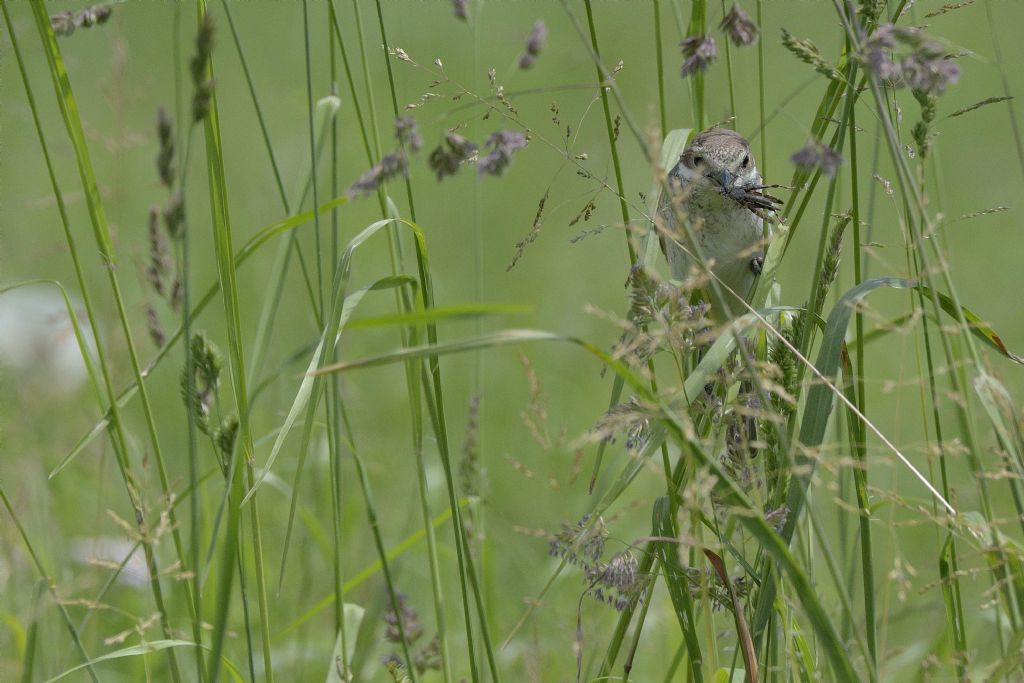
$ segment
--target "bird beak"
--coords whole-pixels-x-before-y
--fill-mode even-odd
[[[724,188],[728,188],[733,184],[735,177],[732,173],[726,170],[723,170],[716,173],[707,174],[707,176],[719,183]]]

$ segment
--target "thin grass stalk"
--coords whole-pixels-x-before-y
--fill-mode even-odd
[[[830,182],[823,213],[823,220],[813,277],[810,282],[810,293],[807,306],[807,324],[803,325],[800,338],[796,346],[802,356],[806,356],[809,349],[813,325],[811,321],[820,309],[821,302],[816,301],[819,280],[827,245],[831,208],[835,197],[836,183],[835,178]],[[759,647],[763,633],[771,616],[777,582],[766,578],[772,570],[766,565],[762,572],[762,585],[757,598],[758,605],[752,629],[755,647]],[[842,148],[842,138],[849,114],[855,104],[856,90],[852,84],[856,74],[856,62],[849,60],[845,66],[845,104],[841,122],[835,136],[835,141],[829,146]],[[789,543],[800,512],[800,507],[791,505],[783,533],[784,542]],[[838,105],[838,89],[835,82],[831,82],[818,111],[827,110],[831,104]],[[789,238],[795,233],[794,229],[813,191],[813,186],[821,175],[819,170],[814,176],[804,197],[804,201],[790,229]],[[792,439],[786,460],[791,464],[797,461],[797,441]],[[790,496],[799,488],[803,488],[805,478],[793,476],[790,485]],[[787,428],[791,438],[798,414],[795,410]],[[798,367],[798,382],[802,382],[805,365],[801,363]],[[819,139],[824,130],[819,129],[814,139]]]
[[[419,393],[429,391],[430,381],[418,382],[418,363],[409,363],[406,368],[413,430],[414,450],[417,454],[421,509],[427,534],[428,555],[431,567],[432,587],[445,681],[451,680],[443,597],[441,592],[440,569],[433,529],[430,525],[431,516],[422,457],[423,421],[419,400]],[[375,4],[392,106],[393,117],[396,121],[402,115],[399,108],[381,1],[377,0]],[[441,390],[440,370],[434,359],[433,378],[439,421],[437,438],[440,449],[446,451],[447,445]],[[491,645],[486,635],[486,614],[481,595],[477,588],[475,595],[485,640],[484,645],[491,664],[493,679],[498,679]],[[392,251],[392,263],[404,271],[402,247],[396,222],[389,231],[389,245]],[[417,242],[417,257],[420,267],[420,279],[424,283],[423,296],[424,308],[433,307],[428,275],[423,267],[423,256]],[[458,506],[452,508],[454,521],[458,522],[456,529],[465,555],[471,560],[469,547]],[[410,217],[413,222],[417,221],[414,197],[410,176],[405,173],[404,182]],[[400,309],[408,313],[414,307],[404,287],[395,294],[401,293]],[[403,340],[405,346],[415,345],[415,328],[410,327]],[[431,323],[427,328],[432,343],[436,343],[436,328]],[[446,478],[451,482],[451,467],[446,467]],[[400,138],[403,151],[408,155],[404,141]],[[411,670],[409,674],[415,683],[415,675]]]
[[[438,441],[438,448],[445,476],[450,508],[453,512],[453,524],[456,537],[456,545],[467,628],[467,649],[472,653],[470,658],[472,681],[478,680],[476,657],[472,635],[472,624],[469,613],[469,602],[466,592],[467,576],[481,631],[481,646],[484,651],[492,681],[499,683],[500,679],[481,589],[465,530],[455,488],[443,408],[439,364],[436,356],[430,356],[429,373],[424,369],[423,386],[433,388],[433,393],[427,390],[423,392],[434,431]],[[429,342],[433,347],[437,345],[436,327],[431,323],[427,329]],[[432,289],[424,286],[423,291],[425,298]],[[419,241],[417,244],[417,255],[419,260],[421,254]],[[432,299],[426,307],[433,307]]]
[[[380,0],[376,0],[375,3],[382,46],[384,61],[388,78],[388,82],[393,112],[393,117],[397,120],[401,114],[398,103],[396,89],[390,55],[388,54],[389,45],[386,34],[384,17]],[[404,182],[410,217],[415,223],[417,220],[410,175],[404,174]],[[404,147],[405,143],[400,140],[400,144]],[[398,247],[400,252],[401,248],[399,243]]]
[[[487,506],[482,500],[477,504],[470,504],[468,511],[471,524],[480,531],[478,545],[481,561],[481,577],[484,583],[483,592],[485,603],[489,605],[496,603],[496,569],[501,563],[495,559],[495,545],[488,531]],[[486,422],[483,417],[487,401],[484,390],[487,375],[485,354],[479,353],[474,355],[474,373],[473,378],[474,392],[478,399],[478,409],[477,445],[482,468],[486,467]],[[484,0],[476,0],[473,27],[473,65],[474,91],[481,92],[484,80],[481,57],[484,32],[481,28],[484,24]],[[474,297],[479,304],[485,302],[485,266],[487,250],[486,231],[477,229],[473,231],[474,250]],[[474,225],[484,226],[483,181],[478,176],[473,184],[472,204]],[[483,139],[483,123],[480,117],[473,117],[472,128],[474,139]],[[475,320],[475,333],[479,336],[484,334],[483,318]],[[491,628],[497,628],[495,617],[491,611]]]
[[[424,437],[422,411],[420,396],[422,388],[421,383],[428,380],[423,363],[418,361],[412,361],[406,364],[407,385],[410,389],[409,396],[410,408],[413,419],[413,446],[416,463],[419,499],[424,528],[426,535],[432,594],[442,662],[442,672],[446,683],[450,683],[452,679],[448,642],[447,623],[440,573],[440,563],[438,558],[435,534],[431,521],[433,517],[429,503],[429,490],[423,450]],[[410,326],[409,335],[410,346],[418,345],[418,335],[414,326]]]
[[[431,415],[444,469],[455,533],[467,639],[467,645],[473,682],[478,680],[477,668],[470,613],[470,604],[466,590],[466,577],[468,573],[479,617],[483,645],[493,681],[499,680],[493,649],[488,633],[486,613],[478,583],[455,492],[450,462],[442,398],[440,369],[435,357],[431,362],[431,378],[423,383],[424,393],[429,405],[433,405]],[[362,31],[358,0],[354,0],[355,17],[370,108],[370,123],[378,158],[380,154],[374,105],[369,91],[370,83],[367,53]],[[399,116],[396,92],[390,60],[381,5],[378,0],[376,6],[394,115]],[[425,309],[433,307],[432,290],[429,284],[429,274],[425,267],[425,254],[422,243],[417,240],[416,253],[421,280],[424,284],[422,291]],[[393,274],[399,272],[402,265],[401,243],[395,225],[388,233]],[[396,303],[400,310],[411,311],[411,304],[404,289],[396,294]],[[415,224],[415,208],[410,179],[406,176],[406,191],[412,220]],[[427,330],[430,343],[437,344],[436,327],[429,323]],[[434,392],[433,403],[428,388],[432,383]],[[377,196],[384,198],[383,182]],[[406,336],[403,332],[403,345],[407,345]]]
[[[877,627],[869,494],[868,489],[868,468],[866,448],[866,435],[859,421],[851,419],[849,423],[849,438],[857,465],[852,469],[858,513],[865,626],[870,667],[869,671],[877,681],[879,675],[878,662]],[[858,156],[857,151],[856,106],[849,111],[850,170],[853,235],[854,284],[859,286],[863,280],[861,262]],[[856,363],[852,368],[853,384],[850,397],[862,415],[867,415],[865,395],[865,365],[863,315],[859,309],[855,314],[855,332],[857,344]],[[944,495],[948,497],[948,491],[943,491]]]
[[[90,663],[92,659],[85,648],[78,630],[75,626],[62,599],[57,594],[54,581],[50,578],[51,574],[47,572],[33,544],[29,535],[22,524],[1,482],[0,485],[0,499],[7,510],[25,545],[32,563],[42,582],[44,582],[62,618],[76,648],[85,663]],[[94,683],[100,683],[92,664],[88,664],[86,671]],[[5,20],[10,28],[9,16],[6,9],[6,0],[0,0],[0,7],[3,11]]]
[[[267,152],[277,190],[286,214],[290,215],[291,211],[280,171],[269,135],[269,131],[249,67],[233,17],[228,0],[221,0],[221,5],[229,26],[243,72],[246,83],[257,119],[262,139]]]
[[[32,0],[33,15],[47,61],[56,96],[75,154],[97,246],[104,263],[135,378],[142,398],[147,427],[165,498],[170,500],[170,490],[151,407],[142,378],[123,299],[114,266],[114,256],[110,236],[74,95],[46,9],[41,0]],[[96,339],[101,372],[112,411],[113,443],[119,466],[135,515],[136,524],[143,537],[147,534],[144,505],[137,492],[128,457],[127,444],[106,360],[99,337],[99,331],[74,247],[74,241],[69,241],[87,312]],[[147,542],[143,547],[150,573],[150,585],[160,617],[161,627],[166,638],[171,639],[169,615],[164,604],[159,571],[151,543]],[[180,672],[173,649],[168,649],[167,655],[173,679],[179,682]],[[184,565],[184,555],[179,534],[175,528],[174,539],[179,559]],[[66,236],[70,235],[66,212],[61,210]],[[8,20],[8,33],[14,41],[13,31]],[[28,82],[22,69],[23,78],[27,89]],[[7,20],[6,2],[2,3]],[[51,181],[57,186],[51,169]],[[41,127],[36,130],[41,136]]]
[[[705,106],[705,85],[704,74],[701,70],[697,70],[687,78],[690,87],[693,110],[693,119],[696,130],[702,130],[706,128]],[[707,0],[693,0],[690,19],[687,30],[687,36],[703,36],[706,30],[706,12]]]
[[[308,0],[303,0],[303,28],[307,101],[308,136],[309,140],[311,165],[311,182],[313,202],[314,207],[319,205],[319,194],[317,178],[317,155],[314,120],[314,100],[312,80],[312,48],[310,43],[309,20],[309,7]],[[314,212],[314,237],[316,260],[317,288],[317,299],[319,306],[319,318],[322,322],[324,316],[324,281],[322,269],[323,256],[321,242],[319,214]]]
[[[959,560],[956,539],[952,527],[956,520],[950,519],[950,528],[942,542],[950,570],[948,576],[943,579],[950,582],[943,592],[947,613],[950,618],[952,638],[956,649],[957,671],[960,680],[967,680],[968,676],[966,657],[967,649],[966,631],[960,582]],[[922,337],[927,371],[919,368],[921,374],[927,374],[927,403],[922,395],[922,422],[926,425],[930,416],[935,432],[935,445],[939,452],[938,456],[943,494],[948,497],[951,492],[948,470],[947,450],[944,431],[939,411],[940,399],[935,370],[935,355],[932,345],[931,325],[926,316],[922,316]],[[921,267],[918,253],[908,243],[908,271],[914,272],[917,277],[921,278]],[[910,305],[924,311],[927,305],[923,294],[910,295]],[[909,226],[912,209],[909,205],[909,199],[904,196],[904,208]],[[937,516],[941,513],[933,506],[933,513]],[[999,605],[997,600],[994,607],[998,614]],[[945,338],[945,333],[939,331],[939,336]]]
[[[634,630],[633,637],[631,641],[629,651],[623,666],[623,683],[628,683],[629,677],[633,667],[633,662],[641,640],[642,628],[649,610],[656,582],[652,579],[648,584],[645,594],[640,601],[641,607],[641,611],[637,621],[637,626]]]
[[[970,334],[956,290],[952,282],[947,263],[934,239],[922,239],[922,233],[927,232],[930,236],[935,230],[929,219],[920,187],[899,148],[898,140],[877,79],[868,77],[868,81],[885,134],[885,138],[898,171],[897,176],[903,196],[914,201],[916,213],[908,216],[915,252],[921,259],[921,270],[932,294],[929,298],[935,312],[940,310],[936,289],[932,284],[933,265],[924,242],[929,242],[946,288],[956,307],[960,334],[969,352],[973,367],[979,369],[983,367],[975,344]],[[984,516],[991,523],[991,504],[981,466],[978,461],[972,422],[969,416],[967,407],[954,402],[962,437],[968,450],[968,461],[977,482]],[[953,391],[959,395],[966,395],[962,388],[966,385],[962,372],[955,370],[959,364],[947,334],[941,334],[940,337],[948,366],[955,369],[948,374]],[[834,0],[850,39],[855,45],[858,38],[853,22],[847,20],[837,0]],[[999,543],[993,527],[990,536],[991,541],[998,549]],[[959,596],[959,582],[954,573],[954,593]]]
[[[239,558],[240,504],[245,485],[255,481],[252,440],[237,285],[221,145],[217,94],[215,89],[210,96],[209,111],[204,122],[214,245],[227,329],[231,378],[239,419],[239,443],[232,457],[228,477],[228,521],[220,577],[209,679],[215,682],[218,678],[231,598],[232,580]],[[250,518],[257,599],[259,606],[263,662],[266,679],[272,683],[274,675],[270,649],[269,611],[264,571],[262,537],[257,498],[250,501]],[[197,16],[200,27],[207,12],[206,0],[197,0]],[[212,80],[214,71],[212,55],[208,61],[205,77]]]
[[[372,165],[374,161],[374,154],[367,131],[367,125],[365,121],[352,74],[344,39],[341,34],[338,16],[334,0],[329,0],[331,11],[329,19],[332,23],[333,34],[337,41],[337,45],[342,57],[342,64],[345,71],[346,80],[355,111],[363,145],[366,155],[367,162]],[[379,146],[375,141],[375,146],[379,154]],[[386,208],[382,205],[382,214]],[[369,103],[372,109],[372,98]],[[364,78],[367,73],[364,69]]]
[[[269,334],[278,311],[284,288],[284,282],[290,263],[293,248],[302,256],[296,232],[280,244],[268,277],[267,291],[254,338],[252,355],[249,364],[249,375],[258,379],[261,374],[265,355],[269,342]],[[286,215],[294,215],[284,187],[261,105],[241,42],[227,0],[222,0],[221,4],[227,18],[257,119],[273,173],[276,187]],[[297,210],[303,206],[313,183],[309,178],[296,205]],[[307,285],[314,314],[319,323],[322,316],[311,290]],[[303,260],[303,275],[308,279]],[[336,191],[331,196],[338,196]]]
[[[592,15],[589,11],[589,2],[587,2],[588,14],[592,30],[591,35],[591,54],[598,68],[599,74],[605,73],[600,61],[600,57],[595,48],[596,44],[594,37]],[[650,153],[645,145],[638,129],[627,112],[623,108],[623,115],[627,124],[641,142],[641,148],[650,162]],[[609,650],[617,654],[618,645],[625,633],[627,623],[621,618]],[[721,308],[724,295],[717,281],[713,277],[710,290],[716,303]],[[753,367],[753,361],[743,344],[738,343],[745,366],[749,368]],[[762,396],[762,400],[767,406],[767,398],[762,385],[758,382],[757,389]],[[615,659],[606,657],[605,665],[602,669],[602,674],[607,676],[610,671],[609,659]],[[620,96],[614,82],[610,81],[608,87],[621,101]],[[698,245],[695,253],[699,261],[703,262],[703,256]],[[575,24],[575,19],[563,0],[563,6]],[[688,222],[682,221],[684,228],[689,230]],[[692,244],[699,245],[690,235],[690,240]],[[785,443],[786,437],[779,435]],[[602,97],[606,93],[602,88]],[[620,199],[624,198],[620,191]]]
[[[22,670],[21,683],[32,683],[34,678],[35,660],[35,653],[37,648],[39,625],[39,604],[46,586],[46,580],[40,579],[35,582],[31,604],[32,608],[31,619],[26,635],[24,653],[22,657]]]
[[[1001,45],[996,28],[996,23],[993,16],[991,0],[985,0],[985,7],[986,17],[989,29],[989,35],[994,53],[996,66],[999,72],[1004,96],[1011,97],[1011,92],[1009,82],[1004,64]],[[1016,107],[1013,99],[1008,99],[1006,103],[1009,116],[1011,129],[1015,144],[1015,149],[1022,174],[1024,176],[1024,144],[1020,130],[1019,119],[1016,112]]]
[[[351,427],[344,402],[339,404],[339,410],[346,432],[349,436],[349,444],[360,487],[363,495],[365,510],[387,589],[388,598],[395,614],[401,646],[409,678],[412,683],[416,682],[416,671],[406,635],[404,621],[397,597],[398,593],[387,558],[387,554],[381,533],[371,485],[360,455],[354,441],[354,433]],[[339,594],[338,601],[343,602],[343,594]]]
[[[626,233],[630,265],[637,263],[637,254],[632,242],[629,238],[630,220],[628,206],[625,197],[625,191],[617,142],[610,110],[610,105],[607,91],[605,74],[600,61],[600,55],[592,7],[591,0],[584,0],[590,37],[590,46],[595,59],[596,75],[612,160],[619,200],[621,216]]]
[[[731,52],[731,40],[724,40],[727,74],[727,78],[729,101],[730,106],[729,111],[729,117],[731,120],[731,126],[733,130],[739,130],[739,126],[737,118],[737,112],[732,59]],[[726,4],[726,0],[721,0],[723,16],[727,13]]]
[[[326,408],[328,419],[328,441],[331,482],[331,507],[334,536],[334,548],[331,554],[335,595],[339,596],[335,603],[334,616],[335,630],[339,635],[342,655],[341,670],[343,678],[352,677],[348,655],[348,638],[356,636],[347,632],[345,616],[344,586],[343,523],[342,503],[344,493],[343,478],[341,474],[341,421],[338,408],[342,401],[339,377],[331,377],[328,386]],[[338,24],[333,1],[328,3],[328,23],[327,27],[330,89],[333,96],[337,96],[337,40],[333,28]],[[331,121],[330,145],[331,197],[339,194],[339,170],[337,118]],[[338,276],[337,266],[340,256],[340,235],[339,212],[335,209],[331,213],[331,247],[332,281]],[[338,356],[335,346],[327,358],[331,362],[337,362]]]
[[[667,120],[665,91],[664,62],[661,22],[661,0],[653,0],[653,27],[655,39],[656,72],[658,91],[660,138],[664,138],[668,131]]]
[[[196,662],[198,680],[205,681],[206,671],[204,656],[202,625],[202,585],[205,574],[202,570],[201,543],[201,526],[198,493],[198,449],[195,416],[192,410],[185,409],[190,490],[194,493],[189,498],[190,535],[189,549],[193,570],[191,581],[192,591],[188,598],[191,603],[191,623],[194,639],[198,646],[193,649]],[[182,287],[182,321],[180,329],[187,342],[183,345],[186,396],[195,396],[195,381],[191,342],[191,294],[190,232],[188,228],[186,204],[183,208],[181,239],[175,245],[175,255],[181,267],[179,275]],[[184,152],[181,164],[181,172],[176,181],[179,191],[184,193],[191,154],[193,126],[179,126],[185,132],[178,130],[179,142],[183,140]],[[182,95],[176,93],[176,100],[182,100]],[[178,78],[176,88],[181,84]],[[176,62],[175,71],[179,70]]]
[[[767,124],[765,112],[765,42],[764,38],[765,30],[763,12],[763,0],[756,0],[756,10],[757,24],[761,31],[761,35],[758,40],[758,91],[759,95],[758,102],[759,109],[760,153],[759,159],[761,164],[762,175],[769,178],[768,167],[767,136],[764,129]]]
[[[190,528],[190,556],[193,573],[192,583],[194,587],[191,597],[194,606],[192,619],[193,635],[198,646],[202,644],[202,593],[200,584],[201,550],[200,538],[201,526],[198,497],[195,493],[198,483],[198,449],[196,425],[194,412],[186,406],[186,420],[189,472],[189,485],[193,492],[189,504]],[[189,230],[186,223],[178,248],[178,261],[181,265],[182,299],[182,328],[185,339],[191,340],[191,294],[190,275],[191,271],[189,239]],[[193,370],[192,346],[190,342],[183,344],[186,388],[186,394],[190,397],[195,395],[195,374]],[[199,646],[194,648],[197,667],[197,676],[200,681],[205,681],[206,669],[203,659],[203,648]]]
[[[912,219],[913,211],[907,215],[915,248],[915,257],[920,256],[926,281],[931,284],[931,268],[921,235],[921,230],[914,227],[923,224],[928,225],[928,233],[933,232],[925,209],[922,195],[908,164],[899,150],[896,136],[877,81],[869,76],[868,80],[891,153],[897,167],[899,182],[905,198],[914,199],[917,206],[917,215]],[[991,519],[988,514],[991,509],[988,500],[986,483],[977,476],[981,468],[974,455],[972,424],[963,406],[956,405],[963,437],[968,441],[969,459],[979,485],[985,519]],[[976,367],[980,367],[976,349],[970,336],[943,257],[933,240],[926,240],[932,243],[932,248],[936,253],[944,279],[957,308],[961,334],[965,339]],[[962,604],[959,598],[959,585],[955,570],[952,575],[954,603],[951,615],[954,621],[954,636],[959,646],[967,647],[963,639],[962,618]],[[851,41],[857,41],[856,32],[853,28],[853,22],[848,19],[837,0],[836,6]],[[949,366],[956,367],[957,363],[947,336],[942,333],[941,337]],[[955,391],[959,392],[960,373],[955,370],[949,376]],[[926,350],[930,377],[934,377],[930,348],[926,338]],[[939,308],[935,288],[930,286],[932,302],[936,312]],[[955,549],[951,537],[947,543],[955,564]],[[965,664],[961,658],[958,666],[963,675]],[[933,412],[936,404],[933,397]]]
[[[276,221],[258,230],[234,256],[233,262],[236,269],[272,238],[277,235],[295,229],[312,218],[312,210],[285,219]],[[57,475],[101,433],[113,423],[111,408],[108,408],[103,417],[86,433],[80,438],[70,453],[50,474],[51,478]],[[142,375],[145,379],[165,359],[170,351],[182,339],[183,331],[180,324],[159,349],[143,370]],[[219,284],[215,283],[210,286],[198,300],[191,312],[193,318],[201,314],[212,301],[219,290]],[[117,407],[123,407],[138,391],[137,381],[131,380],[116,396]],[[325,212],[348,201],[348,197],[337,197],[318,207],[318,211]]]

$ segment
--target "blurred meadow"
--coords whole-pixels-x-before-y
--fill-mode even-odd
[[[1011,0],[739,0],[761,33],[751,46],[734,43],[719,25],[735,3],[711,0],[220,0],[89,3],[0,0],[0,498],[0,680],[47,680],[515,681],[1011,681],[1024,679],[1024,424],[1020,407],[1024,342],[1019,194],[1024,188],[1019,92],[1024,91],[1024,4]],[[747,136],[770,191],[784,200],[789,246],[769,253],[777,287],[758,286],[763,321],[742,323],[751,354],[668,347],[649,359],[620,352],[624,335],[650,333],[637,319],[638,271],[668,273],[660,252],[644,252],[664,135],[718,123]],[[760,453],[738,468],[728,429],[742,415],[741,384],[761,390]],[[684,79],[681,40],[699,34],[714,38],[716,56]],[[790,157],[816,139],[843,155],[833,177],[826,162],[798,168]],[[892,76],[904,57],[949,80],[910,87]],[[677,400],[683,388],[717,382],[718,406]],[[826,374],[827,386],[766,331],[769,323]],[[845,325],[853,287],[883,276]],[[418,131],[396,140],[397,117],[413,117]],[[109,409],[144,369],[144,388]],[[212,53],[196,46],[206,10]],[[158,110],[165,110],[161,180]],[[458,155],[452,135],[479,148]],[[177,330],[200,334],[187,349]]]

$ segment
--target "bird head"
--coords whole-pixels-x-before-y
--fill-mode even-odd
[[[670,175],[684,183],[695,183],[695,189],[707,188],[717,191],[735,186],[744,188],[760,184],[761,180],[756,167],[748,142],[740,135],[732,130],[721,128],[712,128],[695,135],[687,145]]]

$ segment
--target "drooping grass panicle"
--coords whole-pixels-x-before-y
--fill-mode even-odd
[[[477,152],[477,146],[466,138],[452,131],[445,133],[444,140],[430,154],[428,158],[429,166],[434,172],[439,182],[446,176],[454,176],[463,163],[471,159]]]
[[[809,141],[806,145],[792,155],[790,159],[795,165],[804,170],[809,171],[819,170],[827,176],[834,176],[843,161],[842,154],[822,143]]]
[[[684,38],[680,44],[684,60],[680,71],[681,77],[685,78],[694,74],[704,72],[717,57],[718,52],[714,38],[707,35],[695,35]]]
[[[350,197],[364,197],[374,193],[382,183],[401,175],[405,175],[408,171],[408,159],[404,151],[399,150],[383,156],[380,161],[373,166],[365,173],[352,183],[345,194]]]
[[[519,60],[518,65],[520,69],[528,69],[532,68],[547,42],[548,30],[544,20],[538,20],[534,25],[527,39],[524,51]]]
[[[410,116],[396,118],[395,125],[396,137],[402,146],[414,153],[419,151],[422,147],[423,141],[422,137],[419,132],[417,123],[415,118]]]
[[[746,47],[755,44],[759,35],[760,29],[750,16],[746,13],[738,2],[734,2],[731,8],[724,16],[719,27],[737,47]]]
[[[467,0],[451,0],[453,13],[456,18],[464,21],[468,21],[467,6]]]
[[[517,131],[507,129],[494,132],[486,139],[485,146],[491,150],[477,161],[477,175],[485,175],[500,176],[511,163],[513,154],[528,145],[528,138]]]

